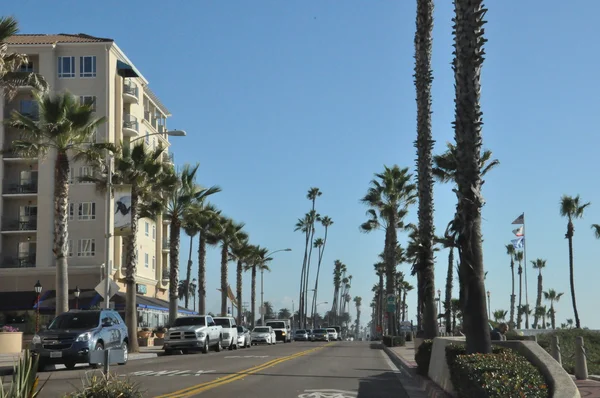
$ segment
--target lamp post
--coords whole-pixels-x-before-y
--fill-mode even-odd
[[[142,135],[131,140],[129,141],[130,145],[131,143],[140,139],[144,139],[146,137],[157,135],[162,135],[164,134],[168,136],[183,137],[187,135],[187,133],[183,130],[171,130],[161,133],[153,133],[145,135]]]
[[[488,305],[488,318],[492,317],[491,316],[491,301],[490,296],[491,298],[491,293],[488,289],[487,293]]]
[[[439,316],[441,313],[442,312],[441,307],[441,290],[439,289],[437,290],[438,298],[438,327],[441,327],[441,322]]]
[[[42,286],[39,280],[38,280],[36,284],[34,286],[34,290],[37,296],[36,317],[36,333],[39,332],[39,321],[40,303],[40,299],[42,290]]]
[[[264,285],[263,281],[264,273],[264,267],[262,267],[261,270],[261,322],[261,326],[264,326],[265,321],[264,318],[264,311],[265,313],[264,304]],[[266,255],[265,258],[269,258],[270,255],[280,252],[284,251],[288,252],[293,250],[290,248],[285,248],[287,249],[282,249],[276,250]]]
[[[79,299],[81,291],[80,290],[77,285],[74,292],[74,296],[76,300],[75,305],[75,309],[78,309]]]

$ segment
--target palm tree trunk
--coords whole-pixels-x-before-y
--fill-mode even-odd
[[[514,261],[511,254],[511,268],[512,286],[510,302],[510,319],[511,329],[514,329],[515,325],[515,298],[516,300],[515,293],[515,280],[514,265]]]
[[[256,299],[256,278],[257,274],[256,265],[253,265],[251,275],[252,279],[251,284],[251,305],[252,321],[251,323],[253,328],[255,327],[256,315],[255,309]]]
[[[223,241],[221,252],[221,316],[227,316],[227,297],[228,285],[227,281],[228,271],[228,244]]]
[[[301,273],[300,284],[299,311],[299,325],[303,325],[303,317],[304,301],[305,297],[304,292],[305,287],[304,283],[305,283],[306,268],[308,256],[308,247],[310,243],[310,228],[305,233],[305,248]]]
[[[444,305],[445,309],[445,313],[446,333],[450,334],[452,332],[451,317],[451,304],[453,284],[453,274],[454,252],[454,248],[450,246],[450,250],[448,258],[448,266],[446,284]]]
[[[406,306],[407,290],[405,289],[403,290],[402,307],[402,321],[404,322],[406,319]]]
[[[306,272],[304,286],[304,295],[305,299],[303,305],[304,303],[304,308],[303,312],[305,317],[304,320],[304,328],[308,327],[307,326],[308,302],[308,290],[309,282],[310,266],[311,262],[313,245],[315,229],[314,226],[315,220],[313,219],[311,227],[311,232],[309,252],[307,262]]]
[[[131,224],[131,234],[125,238],[125,264],[126,268],[125,277],[126,292],[125,313],[125,320],[129,333],[129,344],[128,348],[130,352],[138,352],[139,348],[137,336],[138,323],[137,306],[136,278],[138,258],[137,257],[137,242],[139,199],[135,183],[131,191],[131,206],[130,210]]]
[[[423,285],[421,273],[417,272],[417,313],[416,315],[417,319],[417,327],[418,331],[423,330],[423,321],[422,317],[423,311]]]
[[[317,310],[317,301],[318,285],[320,270],[321,265],[323,256],[327,241],[328,228],[326,225],[324,235],[323,244],[319,250],[318,261],[318,265],[316,277],[315,282],[315,291],[314,291],[312,308],[313,316],[313,323],[314,325],[315,318],[314,314],[316,314]]]
[[[181,226],[179,220],[176,218],[171,220],[170,233],[170,251],[169,255],[170,265],[169,292],[169,322],[172,326],[178,315],[178,278],[179,258],[180,234]]]
[[[204,234],[204,232],[200,232],[199,242],[198,257],[198,289],[199,301],[198,312],[203,315],[206,314],[206,240]]]
[[[193,238],[193,236],[190,236],[190,242],[189,255],[187,267],[186,282],[185,286],[184,305],[185,308],[188,308],[189,302],[190,293],[189,288],[191,280],[192,260]]]
[[[242,324],[242,278],[243,264],[241,260],[238,260],[237,262],[236,277],[237,275],[236,286],[236,297],[238,306],[237,307],[237,324],[240,325]]]
[[[55,164],[54,183],[55,188],[54,197],[54,246],[53,250],[56,260],[56,302],[55,315],[59,315],[69,310],[68,273],[68,264],[67,260],[68,250],[68,208],[69,186],[68,182],[69,166],[69,160],[67,154],[58,152]],[[109,264],[106,264],[107,276],[110,274]]]
[[[568,237],[569,261],[570,286],[572,301],[573,308],[575,321],[575,326],[578,330],[581,326],[578,312],[575,293],[574,278],[574,270],[573,247],[572,241],[573,237],[573,224],[569,218],[567,237]]]
[[[551,301],[551,308],[550,306],[551,312],[551,325],[552,329],[556,329],[555,316],[555,312],[553,303],[555,302]]]
[[[534,318],[533,329],[537,329],[539,317],[538,314],[538,310],[541,306],[542,295],[543,285],[543,281],[542,277],[541,268],[539,269],[538,280],[537,292],[536,305],[536,309]]]
[[[522,269],[520,263],[519,264],[518,272],[519,276],[519,301],[517,309],[517,329],[521,329],[522,323],[522,315],[523,311],[522,306]]]

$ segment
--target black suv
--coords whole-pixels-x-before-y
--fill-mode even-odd
[[[90,350],[116,349],[120,348],[124,350],[124,360],[122,364],[126,364],[128,357],[128,329],[118,312],[109,309],[107,310],[73,310],[59,315],[51,321],[46,330],[40,332],[33,337],[31,344],[31,351],[39,356],[39,367],[42,371],[48,364],[63,364],[69,369],[73,369],[77,363],[90,363]]]

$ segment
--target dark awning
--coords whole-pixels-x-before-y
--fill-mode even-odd
[[[33,291],[18,291],[14,292],[0,292],[0,311],[12,311],[29,310],[33,309],[36,303],[37,298],[37,294]]]
[[[75,297],[74,290],[69,290],[69,308],[88,309],[97,305],[102,299],[100,295],[93,289],[85,289],[81,291],[78,301]],[[46,295],[40,298],[40,311],[54,311],[56,304],[56,290],[46,291]],[[33,309],[38,308],[34,304]]]
[[[135,77],[139,77],[139,74],[135,67],[124,62],[119,60],[117,60],[117,68],[118,74],[122,76],[123,77],[127,77],[131,78]]]
[[[149,309],[168,312],[169,308],[169,302],[161,299],[145,296],[137,295],[137,308]],[[110,300],[115,302],[115,309],[120,310],[125,308],[125,292],[119,292]],[[198,313],[179,306],[177,312],[187,314],[193,315]],[[103,301],[102,299],[99,300]]]

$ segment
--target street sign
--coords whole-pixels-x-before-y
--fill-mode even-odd
[[[109,286],[108,299],[112,298],[120,289],[120,287],[111,279],[109,279]],[[106,279],[103,279],[95,288],[95,290],[102,298],[106,300],[105,293]]]
[[[393,294],[389,294],[387,297],[387,303],[390,304],[395,303],[395,296]]]
[[[396,308],[396,307],[395,303],[390,303],[388,300],[387,308],[387,312],[395,312]]]

